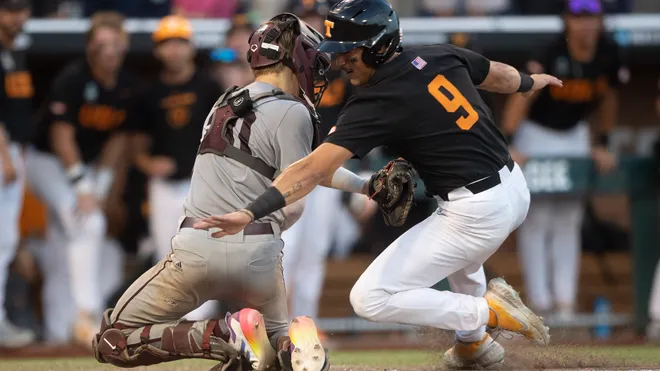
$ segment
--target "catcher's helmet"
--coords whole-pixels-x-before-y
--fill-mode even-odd
[[[249,40],[250,48],[248,52],[247,61],[253,69],[271,66],[281,62],[288,67],[297,75],[301,89],[307,98],[311,97],[314,106],[318,105],[328,82],[326,73],[330,66],[330,58],[328,54],[316,50],[323,39],[321,35],[306,23],[293,14],[287,13],[282,13],[264,24],[251,35]],[[280,35],[291,26],[296,34],[291,57],[287,56],[280,43]]]
[[[344,53],[359,47],[364,47],[363,60],[366,64],[375,67],[384,63],[401,47],[402,35],[400,28],[398,16],[386,0],[343,0],[335,5],[328,14],[325,24],[325,39],[318,50],[330,53]]]

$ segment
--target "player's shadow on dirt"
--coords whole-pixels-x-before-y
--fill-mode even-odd
[[[604,358],[602,354],[590,353],[584,345],[577,346],[568,344],[559,344],[546,347],[538,347],[530,344],[524,338],[517,336],[510,339],[510,335],[504,333],[505,338],[494,333],[492,336],[505,347],[505,362],[496,369],[505,370],[536,370],[559,369],[609,369],[626,367],[627,368],[643,366],[632,360],[616,360]],[[430,344],[430,349],[438,353],[437,364],[434,370],[446,370],[442,364],[442,354],[453,345],[453,332],[425,328],[420,330],[420,335],[424,339],[423,343]]]

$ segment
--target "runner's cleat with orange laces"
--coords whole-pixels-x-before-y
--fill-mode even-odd
[[[503,363],[505,351],[503,347],[492,338],[489,334],[485,334],[483,339],[479,341],[467,343],[456,341],[455,345],[444,353],[443,362],[448,369],[472,369],[476,367],[487,368],[495,368]]]
[[[544,325],[543,319],[535,314],[528,308],[524,304],[521,300],[518,293],[501,278],[495,278],[490,281],[486,292],[484,296],[488,303],[490,311],[488,326],[497,330],[502,330],[520,334],[529,340],[536,344],[546,346],[550,341],[549,328]]]

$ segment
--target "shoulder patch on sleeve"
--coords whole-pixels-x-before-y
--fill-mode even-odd
[[[411,62],[413,66],[419,70],[422,70],[427,64],[427,62],[423,59],[420,57],[418,56]]]

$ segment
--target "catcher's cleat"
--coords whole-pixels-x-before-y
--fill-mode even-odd
[[[502,330],[521,334],[526,338],[536,344],[541,345],[548,345],[550,337],[549,332],[549,328],[544,325],[543,319],[535,314],[528,308],[524,304],[521,300],[518,293],[501,278],[495,278],[490,281],[486,292],[484,296],[488,303],[490,311],[488,326],[497,330]]]
[[[275,364],[275,350],[271,345],[267,334],[263,316],[256,310],[247,308],[233,314],[228,313],[225,319],[230,333],[229,344],[233,346],[242,356],[246,360],[250,363],[252,370],[262,371],[267,370]]]
[[[293,319],[289,328],[289,334],[290,342],[287,350],[280,352],[279,357],[283,368],[288,371],[329,371],[330,365],[326,352],[319,339],[318,332],[313,320],[309,317],[305,316],[300,316]]]
[[[467,343],[456,341],[455,345],[444,353],[443,362],[448,369],[471,369],[475,367],[488,368],[495,368],[503,363],[505,351],[503,347],[492,338],[489,334],[485,334],[483,339],[479,341]]]

